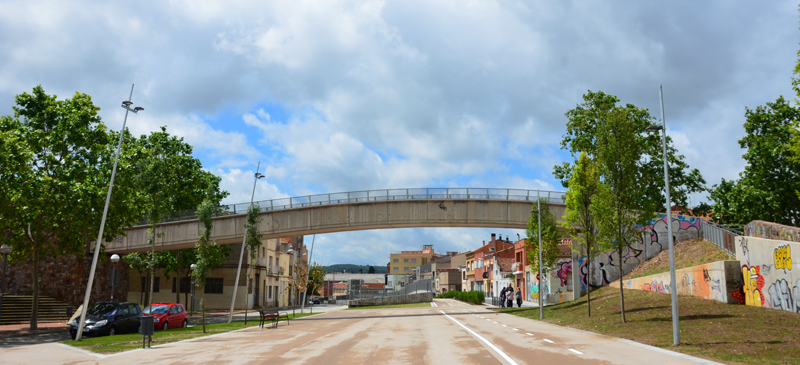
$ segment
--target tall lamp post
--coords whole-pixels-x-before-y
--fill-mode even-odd
[[[194,311],[195,295],[195,283],[193,279],[192,281],[192,286],[191,295],[192,299],[191,301],[190,310],[193,316]],[[192,273],[197,267],[198,266],[194,263],[190,265],[190,269],[192,270]]]
[[[131,108],[132,103],[131,101],[134,85],[132,85],[131,91],[128,100],[122,102],[121,107],[126,110],[118,144],[115,154],[115,158],[106,199],[99,231],[95,247],[92,264],[83,303],[83,307],[78,324],[78,331],[74,341],[80,341],[82,337],[86,313],[89,305],[89,300],[91,293],[93,282],[100,251],[102,238],[112,191],[118,163],[118,157],[121,149],[128,113],[133,111],[134,115],[145,108],[139,107]]]
[[[541,210],[540,201],[541,201],[539,192],[537,189],[537,210],[532,210],[531,213],[537,213],[538,223],[538,261],[539,265],[538,276],[538,301],[540,312],[540,320],[543,319],[542,285],[542,243],[541,220],[541,216],[540,212]]]
[[[666,136],[666,131],[664,114],[663,93],[662,87],[660,84],[659,89],[661,108],[662,120],[662,126],[654,125],[646,128],[647,132],[657,132],[661,131],[662,137],[665,187],[666,205],[667,212],[666,215],[666,220],[668,232],[668,240],[670,267],[670,285],[672,312],[673,336],[673,341],[674,345],[680,344],[679,323],[679,318],[676,285],[675,261],[674,257],[673,238],[671,215],[671,204],[669,178],[667,155]]]
[[[0,248],[0,252],[3,256],[3,270],[2,285],[0,285],[0,318],[2,318],[2,306],[3,302],[4,294],[6,290],[6,280],[7,272],[6,274],[7,261],[7,257],[14,249],[6,244],[3,244]]]
[[[233,293],[229,315],[229,320],[228,324],[232,322],[233,313],[237,292],[239,280],[243,258],[246,247],[247,234],[246,229],[243,238],[237,270]],[[257,181],[265,176],[259,173],[260,165],[260,160],[257,165],[257,169],[254,175],[254,184],[251,196],[250,207],[254,206],[253,205],[254,195]],[[245,303],[245,311],[249,311],[248,304],[248,300],[246,298]],[[245,227],[247,224],[245,222]]]
[[[113,254],[110,259],[113,263],[113,266],[111,280],[111,288],[112,286],[111,295],[111,300],[113,303],[115,290],[114,291],[115,286],[116,276],[116,265],[120,258],[118,254]]]

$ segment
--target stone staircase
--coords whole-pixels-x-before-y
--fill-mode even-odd
[[[0,325],[26,323],[30,322],[33,296],[11,295],[6,294],[3,299],[2,310],[0,321]],[[66,308],[68,305],[53,298],[40,296],[39,303],[38,322],[60,322],[65,323],[70,318],[66,314]]]

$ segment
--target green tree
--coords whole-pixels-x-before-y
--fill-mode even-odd
[[[212,219],[218,208],[216,203],[210,198],[206,198],[199,206],[196,213],[199,221],[202,225],[203,229],[200,233],[199,239],[195,245],[196,259],[196,267],[192,272],[195,284],[200,290],[204,290],[207,276],[209,271],[211,270],[212,264],[209,259],[211,255],[208,248],[217,244],[210,238],[213,225]],[[203,332],[206,333],[205,319],[204,294],[202,294],[200,303],[202,316],[202,322]]]
[[[249,253],[249,263],[246,276],[249,278],[251,274],[251,268],[256,266],[256,262],[258,251],[261,245],[261,238],[262,234],[258,232],[258,225],[262,220],[259,216],[261,209],[258,203],[254,203],[248,208],[246,217],[245,228],[245,245]],[[245,326],[247,322],[247,314],[248,310],[246,308],[245,313]]]
[[[542,248],[542,269],[544,276],[554,266],[560,253],[558,246],[561,236],[558,230],[555,216],[550,209],[546,198],[540,198],[541,212],[532,212],[529,219],[526,234],[528,238],[526,241],[526,252],[528,259],[530,270],[535,274],[539,272],[539,235],[541,234]],[[539,295],[543,295],[543,287],[540,282],[539,287]],[[541,233],[539,231],[539,214],[541,214]],[[533,204],[532,211],[538,210],[537,204]]]
[[[655,203],[646,197],[648,176],[643,173],[646,169],[642,161],[646,146],[642,140],[648,137],[642,135],[637,120],[641,114],[631,112],[627,109],[618,109],[606,115],[604,121],[598,124],[596,132],[598,146],[596,160],[601,181],[597,196],[592,199],[590,208],[598,228],[600,239],[613,243],[621,259],[624,248],[637,242],[639,233],[632,227],[639,224],[643,225],[655,215]],[[620,275],[620,292],[622,321],[625,323],[624,294],[622,287],[622,265],[619,265]]]
[[[370,265],[368,269],[368,273],[370,274],[374,274],[375,272],[376,271],[374,266]]]
[[[618,97],[599,91],[595,92],[589,91],[583,97],[584,102],[567,112],[567,132],[563,137],[561,143],[562,149],[568,150],[577,161],[578,154],[585,152],[590,159],[595,159],[601,146],[598,137],[599,130],[610,114],[625,110],[628,120],[639,133],[644,133],[645,129],[655,122],[647,109],[641,109],[630,103],[620,107]],[[649,178],[644,181],[644,194],[641,198],[655,201],[659,210],[667,211],[667,207],[662,206],[665,201],[663,178],[663,150],[661,137],[658,133],[637,138],[638,142],[643,144],[645,160],[643,162],[641,173]],[[668,135],[667,140],[667,151],[671,192],[671,198],[674,203],[683,206],[688,206],[688,198],[692,193],[704,191],[705,181],[697,169],[690,169],[683,155],[680,155],[673,145],[672,140]],[[560,180],[565,188],[569,188],[569,181],[573,168],[573,163],[567,162],[554,166],[554,176]]]
[[[800,141],[796,122],[800,120],[798,108],[791,106],[782,96],[773,103],[766,103],[766,106],[759,106],[754,110],[746,109],[745,135],[739,142],[740,147],[746,150],[743,156],[746,165],[738,180],[724,180],[710,189],[710,198],[713,202],[714,217],[727,224],[746,224],[753,220],[763,220],[797,227],[800,217],[800,198],[797,193],[800,189]]]
[[[308,280],[307,284],[306,291],[309,295],[320,296],[320,290],[324,284],[324,280],[326,273],[322,266],[315,262],[311,266],[308,271]],[[312,313],[313,311],[313,304],[312,306]]]
[[[44,256],[56,257],[67,254],[80,254],[90,235],[86,227],[99,226],[99,218],[96,224],[90,224],[97,215],[92,196],[108,186],[98,186],[97,167],[103,164],[103,151],[109,148],[109,136],[89,95],[77,93],[70,99],[58,100],[55,95],[47,95],[41,86],[36,86],[31,93],[23,93],[15,96],[14,116],[0,116],[0,145],[0,230],[5,232],[5,242],[15,248],[11,258],[14,262],[30,258],[32,266],[33,297],[30,328],[36,330],[38,322],[39,264]],[[106,238],[110,237],[120,229],[111,212]]]
[[[169,135],[165,127],[161,127],[161,131],[141,136],[135,143],[137,154],[131,167],[135,170],[134,182],[141,195],[146,217],[150,225],[148,242],[151,246],[150,283],[149,304],[152,300],[152,294],[155,264],[155,243],[157,238],[162,236],[162,232],[158,232],[157,225],[169,217],[169,214],[197,208],[207,195],[208,190],[212,200],[218,202],[229,194],[219,189],[220,178],[204,170],[199,160],[191,156],[193,148],[181,138]]]
[[[592,202],[596,198],[600,188],[599,172],[596,165],[585,152],[582,152],[572,170],[570,177],[566,200],[566,212],[564,218],[564,225],[572,239],[572,249],[581,256],[585,251],[587,263],[597,256],[599,251],[609,249],[606,247],[599,247],[596,237],[598,232],[595,222],[595,218],[591,211]],[[588,278],[592,278],[592,265],[587,265],[588,271],[587,280],[587,311],[589,318],[591,315],[591,286]]]

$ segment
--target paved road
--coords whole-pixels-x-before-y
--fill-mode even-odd
[[[436,307],[334,311],[293,321],[288,325],[281,324],[278,328],[252,329],[102,357],[83,353],[58,344],[46,344],[0,349],[2,363],[27,363],[114,364],[129,363],[188,364],[211,363],[330,364],[419,364],[633,364],[651,363],[668,364],[698,364],[688,357],[624,342],[614,338],[577,331],[505,314],[494,313],[481,306],[472,306],[453,300],[435,299]]]

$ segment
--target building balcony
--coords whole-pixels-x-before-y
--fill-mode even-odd
[[[279,268],[277,267],[271,267],[266,270],[267,272],[267,276],[279,276]]]
[[[512,273],[515,275],[519,275],[524,273],[524,267],[522,263],[520,262],[516,262],[512,264]]]

